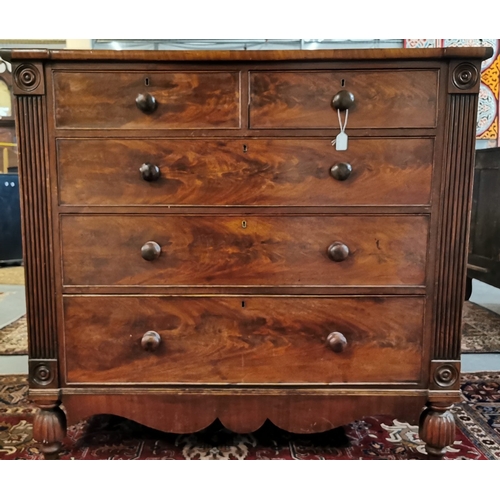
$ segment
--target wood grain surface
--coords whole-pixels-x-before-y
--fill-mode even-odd
[[[460,337],[462,324],[462,309],[464,300],[469,229],[469,220],[472,202],[472,188],[474,165],[474,153],[476,141],[475,126],[477,115],[478,95],[450,95],[448,103],[449,112],[445,141],[445,156],[443,160],[443,183],[441,201],[440,237],[437,267],[438,284],[436,294],[436,318],[434,336],[434,359],[460,359],[461,351]],[[453,125],[460,122],[460,126]]]
[[[61,205],[91,205],[104,206],[129,205],[272,206],[308,206],[395,205],[428,204],[430,199],[434,141],[430,138],[351,139],[348,151],[336,151],[329,139],[265,139],[225,140],[213,138],[192,140],[76,139],[61,139],[57,141],[58,157],[59,196]],[[330,168],[338,162],[348,162],[352,167],[352,172],[348,179],[339,182],[330,175]],[[145,182],[138,170],[144,162],[159,166],[160,178],[153,182]]]
[[[138,62],[153,61],[163,63],[170,61],[195,61],[199,62],[232,61],[268,61],[274,63],[282,61],[364,61],[373,64],[378,60],[384,61],[394,60],[403,65],[404,61],[421,60],[460,59],[489,59],[493,54],[493,47],[448,47],[444,48],[418,48],[409,50],[405,48],[375,49],[282,50],[176,50],[172,51],[158,50],[76,50],[20,49],[0,49],[0,56],[6,60],[41,60],[93,62],[95,64],[105,61],[117,64],[121,61],[128,62]]]
[[[429,453],[443,455],[455,432],[448,405],[458,400],[460,324],[463,299],[474,144],[481,61],[492,56],[492,48],[449,48],[433,49],[286,51],[85,51],[17,50],[0,53],[11,60],[19,147],[30,342],[30,397],[42,409],[34,427],[44,455],[56,454],[65,435],[64,414],[73,422],[97,413],[117,414],[168,432],[195,432],[218,419],[235,432],[253,432],[268,419],[291,432],[320,432],[364,416],[384,414],[413,422],[425,404],[422,432]],[[339,132],[339,119],[331,101],[341,89],[355,96],[347,117],[348,150],[338,153],[329,143]],[[350,163],[336,168],[333,179],[329,171],[336,162]]]
[[[73,383],[163,383],[289,383],[352,383],[417,382],[420,377],[422,354],[422,338],[424,299],[414,297],[370,298],[216,297],[101,296],[97,297],[72,296],[64,298],[64,338],[66,353],[67,381]],[[335,353],[326,344],[327,335],[333,331],[343,332],[348,344],[342,353]],[[161,345],[153,353],[143,350],[140,343],[145,332],[153,330],[161,336]]]
[[[215,394],[207,389],[197,394],[184,390],[151,393],[144,389],[140,392],[116,394],[109,388],[106,393],[96,393],[90,389],[78,394],[64,392],[64,404],[69,416],[68,424],[73,425],[86,418],[98,414],[112,414],[131,419],[149,427],[167,432],[182,433],[192,433],[206,428],[218,418],[225,427],[236,433],[247,433],[255,431],[261,427],[267,419],[286,431],[302,434],[322,432],[368,416],[385,415],[413,425],[418,424],[418,417],[426,402],[426,396],[410,390],[404,395],[390,393],[381,395],[374,392],[356,396],[351,394],[337,395],[333,394],[311,395],[306,396],[293,391],[287,395],[275,394],[271,390],[262,391],[258,394],[252,393],[247,389],[242,393]],[[148,411],[138,411],[146,407]]]
[[[429,220],[427,216],[239,216],[75,215],[63,215],[61,221],[64,285],[342,285],[424,285]],[[327,248],[336,241],[344,243],[349,249],[349,257],[341,262],[334,262],[328,257]],[[156,242],[161,248],[161,254],[157,260],[147,261],[141,257],[141,248],[148,241]]]
[[[347,132],[352,128],[400,128],[435,127],[438,107],[437,96],[438,71],[356,71],[298,71],[294,72],[260,71],[252,72],[250,76],[250,128],[328,128],[339,129],[339,122],[337,112],[331,104],[336,93],[345,89],[354,94],[355,100],[353,108],[349,109]]]
[[[48,139],[46,118],[44,113],[45,103],[45,96],[20,96],[17,100],[17,129],[23,140],[19,142],[20,178],[20,199],[22,211],[23,253],[27,293],[26,298],[27,320],[29,336],[29,354],[31,359],[55,359],[57,355],[57,339],[55,287],[54,270],[55,264],[52,258],[53,239],[52,232],[51,205],[47,193],[50,184],[48,171],[50,167],[47,160]],[[57,369],[49,375],[57,386]],[[4,221],[10,218],[8,206],[5,204]],[[2,229],[2,244],[7,241],[7,231]],[[31,386],[36,385],[31,377]]]
[[[159,128],[163,129],[240,128],[240,77],[238,71],[228,72],[143,72],[139,71],[89,72],[75,72],[55,71],[54,76],[55,121],[57,127],[84,128]],[[145,114],[137,108],[135,100],[138,94],[148,92],[156,98],[157,108],[153,113]]]

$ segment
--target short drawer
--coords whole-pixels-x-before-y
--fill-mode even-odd
[[[348,151],[336,151],[328,139],[299,139],[193,140],[61,139],[57,141],[58,158],[59,200],[62,205],[85,205],[108,206],[131,205],[246,206],[321,206],[430,204],[434,140],[429,138],[394,138],[370,139],[352,138]]]
[[[269,286],[290,285],[423,285],[425,281],[425,269],[429,221],[427,216],[247,216],[123,215],[62,215],[61,222],[64,285],[265,285]]]
[[[347,132],[353,128],[420,128],[436,126],[438,103],[438,70],[416,70],[396,71],[392,70],[350,71],[337,70],[335,71],[255,71],[250,74],[250,124],[252,128],[340,128],[337,112],[332,106],[332,99],[341,89],[353,93],[355,100],[353,107],[349,109]]]
[[[56,126],[64,128],[161,129],[240,128],[240,72],[145,72],[131,70],[126,72],[81,72],[59,71],[54,72],[54,102]],[[136,97],[148,94],[155,98],[156,110],[149,112],[142,112],[136,104]]]
[[[349,298],[217,297],[101,296],[97,297],[69,296],[64,298],[64,340],[67,383],[99,383],[280,384],[416,383],[421,378],[424,299],[411,297],[377,298]]]

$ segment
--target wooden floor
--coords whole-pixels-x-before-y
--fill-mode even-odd
[[[0,284],[5,285],[25,285],[24,266],[6,266],[4,267],[0,267]]]

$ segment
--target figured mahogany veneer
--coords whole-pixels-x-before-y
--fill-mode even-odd
[[[297,139],[203,140],[91,140],[61,139],[57,141],[60,202],[64,205],[98,205],[102,206],[125,205],[305,206],[402,205],[430,204],[434,142],[433,138],[411,138],[351,139],[348,151],[335,151],[329,139]],[[347,180],[339,181],[332,177],[330,170],[338,162],[348,162],[353,169]],[[159,177],[146,183],[138,171],[145,162],[159,168]]]
[[[429,221],[427,216],[297,216],[265,217],[153,215],[132,216],[128,215],[63,215],[61,219],[61,232],[63,281],[65,285],[303,285],[424,285]],[[329,247],[338,240],[348,247],[350,255],[341,262],[333,262],[328,251]],[[162,249],[155,259],[141,258],[141,248],[149,241],[153,241]],[[86,265],[90,255],[93,266]]]
[[[54,76],[55,122],[57,127],[80,128],[150,128],[173,129],[183,128],[202,129],[223,127],[228,128],[240,128],[240,72],[159,72],[155,71],[149,72],[77,72],[55,71]],[[145,112],[136,105],[137,96],[146,92],[153,96],[156,102],[155,109]]]
[[[268,419],[291,432],[320,432],[364,416],[385,414],[414,423],[420,418],[420,434],[430,455],[441,458],[454,440],[455,428],[451,405],[460,399],[460,323],[464,291],[477,106],[481,61],[493,55],[488,48],[450,48],[423,50],[144,52],[14,50],[0,53],[12,63],[19,151],[29,339],[30,398],[42,409],[35,419],[34,434],[46,456],[58,456],[67,423],[99,413],[117,414],[168,432],[196,432],[217,419],[236,432],[253,432]],[[339,132],[339,109],[349,137],[347,150],[338,152],[332,142]]]
[[[349,109],[348,126],[352,128],[415,128],[436,126],[438,102],[438,71],[349,71],[306,71],[288,72],[258,71],[250,73],[250,124],[252,128],[339,128],[337,113],[332,113],[332,100],[344,85],[355,98],[354,104]]]
[[[398,414],[403,422],[418,424],[417,416],[426,402],[426,396],[418,393],[411,396],[403,392],[352,391],[348,394],[329,389],[320,392],[291,389],[278,392],[271,389],[251,390],[210,390],[211,396],[207,399],[206,388],[196,391],[183,389],[158,391],[141,388],[116,390],[106,387],[106,391],[67,389],[64,399],[70,424],[75,424],[84,419],[96,414],[108,413],[132,419],[144,425],[167,432],[190,433],[204,429],[218,419],[227,428],[234,432],[243,434],[256,431],[269,419],[278,426],[291,432],[306,434],[323,432],[342,425],[347,421],[359,420],[368,415]],[[190,414],[189,420],[182,418],[174,411],[181,404],[184,414]],[[132,408],[154,408],[155,411],[140,411],[130,412]],[[315,414],[328,415],[328,418],[311,418],[312,408]]]
[[[68,383],[177,383],[267,384],[395,383],[419,382],[421,373],[424,299],[412,297],[382,298],[345,298],[243,297],[71,297],[64,298],[64,339],[66,355],[66,379]],[[348,342],[343,352],[333,352],[326,340],[332,331],[342,332]],[[162,340],[155,352],[145,351],[140,345],[146,331],[155,331]]]

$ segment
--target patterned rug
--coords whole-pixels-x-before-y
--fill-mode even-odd
[[[0,330],[0,355],[26,355],[28,352],[28,340],[26,316],[23,317],[11,324]]]
[[[466,301],[464,305],[462,321],[462,353],[483,353],[487,352],[491,353],[500,352],[500,316],[489,310],[477,304]]]
[[[500,316],[476,304],[469,302],[465,302],[464,305],[462,339],[462,353],[500,352]],[[26,318],[22,318],[10,325],[0,330],[0,354],[19,355],[27,354],[28,350]]]
[[[419,440],[417,427],[386,417],[370,417],[327,432],[313,435],[297,435],[280,430],[268,422],[258,431],[248,434],[236,434],[226,430],[217,422],[203,431],[191,434],[179,435],[159,432],[119,417],[99,415],[70,427],[59,458],[70,460],[369,460],[377,459],[394,460],[427,460],[423,443]],[[463,401],[454,408],[457,424],[456,441],[448,449],[447,460],[500,460],[500,373],[479,373],[462,376]],[[32,438],[32,419],[37,410],[26,401],[27,387],[25,378],[18,376],[0,377],[0,459],[39,460],[43,458]]]

